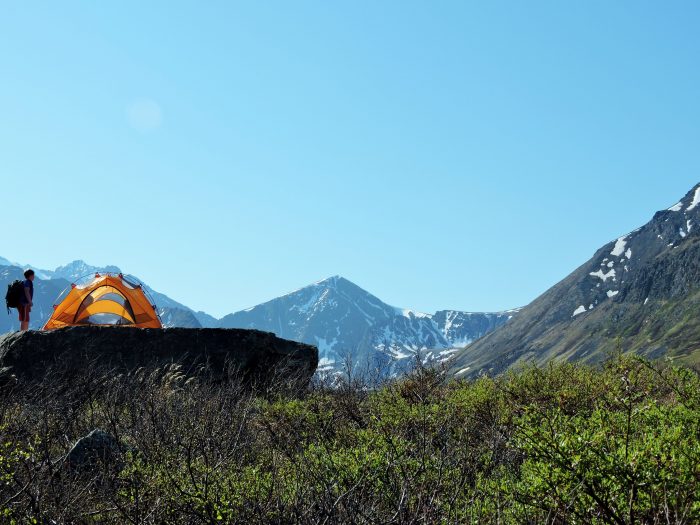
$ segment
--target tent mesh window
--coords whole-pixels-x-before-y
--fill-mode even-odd
[[[92,291],[82,302],[75,315],[73,322],[77,324],[86,324],[127,325],[134,324],[136,317],[129,301],[115,288],[111,286],[100,286]]]

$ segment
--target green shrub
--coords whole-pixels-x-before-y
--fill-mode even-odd
[[[79,384],[63,384],[58,380],[16,388],[0,396],[0,509],[3,522],[32,523],[236,523],[700,523],[700,379],[692,370],[617,356],[599,368],[557,363],[543,368],[528,367],[502,377],[469,381],[451,380],[441,371],[418,368],[407,377],[370,391],[362,388],[315,389],[296,397],[280,392],[257,396],[238,385],[210,385],[191,380],[172,370],[118,377],[96,375]],[[124,450],[119,466],[99,465],[87,472],[67,470],[61,461],[75,440],[98,426],[118,437]]]

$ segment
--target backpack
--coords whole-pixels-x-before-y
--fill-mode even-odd
[[[24,293],[24,284],[21,280],[16,280],[8,285],[6,296],[6,305],[9,313],[10,308],[17,308],[21,302],[21,298]]]

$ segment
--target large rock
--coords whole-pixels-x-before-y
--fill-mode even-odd
[[[162,366],[172,363],[182,364],[185,373],[204,373],[216,380],[222,380],[233,374],[256,381],[278,381],[287,377],[306,383],[315,372],[318,362],[318,351],[316,347],[279,338],[273,334],[255,330],[233,329],[194,329],[182,328],[150,329],[87,326],[48,331],[32,331],[11,333],[0,337],[0,367],[20,379],[41,379],[49,368],[56,367],[72,372],[93,371],[96,367],[126,371],[145,366]]]
[[[118,441],[113,435],[100,429],[95,429],[87,435],[79,439],[74,445],[66,456],[65,461],[65,465],[69,468],[77,470],[81,470],[95,465],[99,462],[109,465],[118,465],[122,451]]]

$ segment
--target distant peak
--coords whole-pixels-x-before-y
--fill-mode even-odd
[[[58,271],[62,269],[74,268],[87,267],[89,266],[86,262],[80,259],[78,259],[70,262],[64,265],[58,266],[55,271]]]
[[[699,191],[700,193],[700,183],[696,183],[688,192],[683,198],[682,201],[692,201],[697,195]]]
[[[353,293],[362,293],[369,294],[366,290],[355,283],[344,277],[339,275],[334,275],[314,284],[326,287]]]
[[[341,280],[345,279],[339,275],[334,275],[332,276],[331,276],[316,282],[315,284],[327,284],[336,283]]]
[[[700,183],[696,183],[684,197],[677,203],[673,206],[667,209],[666,211],[675,212],[679,212],[683,211],[685,212],[692,211],[700,205]]]
[[[104,273],[119,273],[122,271],[116,266],[111,266],[99,267],[88,264],[84,261],[79,259],[71,262],[65,265],[58,267],[52,272],[54,276],[61,277],[70,280],[74,280],[95,272]]]

